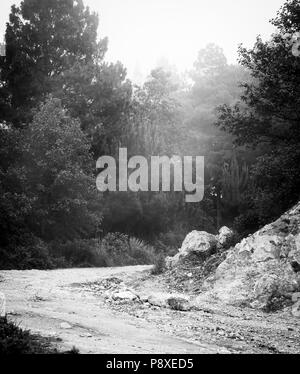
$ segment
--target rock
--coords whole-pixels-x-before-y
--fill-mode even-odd
[[[119,291],[112,294],[112,299],[116,301],[119,300],[133,301],[133,300],[137,299],[137,296],[135,294],[128,290],[124,290],[126,291]]]
[[[299,243],[300,223],[300,202],[295,207],[286,213],[276,221],[266,226],[260,230],[244,239],[228,252],[226,258],[218,267],[213,278],[208,285],[208,292],[224,302],[231,304],[237,304],[250,305],[255,308],[264,308],[274,296],[277,298],[283,297],[283,298],[300,290],[300,272],[296,269],[300,268],[300,247]]]
[[[169,295],[157,294],[153,294],[149,296],[148,297],[148,303],[154,306],[163,307],[167,307],[169,306],[168,301]]]
[[[300,316],[300,299],[298,302],[293,305],[292,310],[292,315],[295,317],[299,318]]]
[[[183,260],[190,259],[193,255],[202,259],[208,257],[212,253],[213,253],[216,248],[217,244],[217,240],[216,236],[205,232],[196,231],[192,231],[192,232],[188,234],[182,244],[182,246],[177,254],[173,257],[167,257],[165,261],[166,261],[166,265],[167,269],[173,268],[177,265]]]
[[[208,255],[212,253],[216,246],[217,242],[216,236],[203,231],[193,231],[187,235],[185,239],[179,252],[184,255],[187,255],[191,253],[204,255]]]
[[[234,233],[232,230],[225,226],[223,226],[219,231],[219,233],[217,237],[218,243],[218,247],[221,248],[226,247],[232,238],[234,234]]]
[[[5,317],[6,313],[6,301],[5,294],[1,292],[0,293],[0,317]]]
[[[296,303],[299,299],[300,301],[300,292],[295,292],[297,293],[293,293],[292,296],[292,302]]]
[[[146,295],[139,295],[140,300],[145,303],[148,302],[148,296]]]
[[[65,329],[71,329],[72,327],[69,323],[65,322],[63,322],[60,324],[60,328]]]
[[[192,308],[191,307],[189,300],[185,298],[181,297],[175,297],[177,296],[168,298],[168,305],[169,305],[171,309],[182,311],[188,311]]]

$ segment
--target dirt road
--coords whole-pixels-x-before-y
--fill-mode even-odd
[[[46,271],[0,271],[0,291],[5,293],[7,300],[7,311],[10,320],[14,320],[23,328],[29,329],[34,333],[53,338],[60,349],[66,350],[75,346],[82,353],[280,353],[300,353],[300,322],[284,313],[267,315],[253,311],[226,307],[213,304],[204,304],[198,311],[182,312],[135,302],[124,304],[108,302],[93,286],[105,278],[116,277],[145,292],[164,289],[165,285],[159,277],[149,277],[149,266],[133,266],[135,267],[112,268],[73,269]]]

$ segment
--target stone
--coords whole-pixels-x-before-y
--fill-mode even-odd
[[[226,247],[232,238],[234,234],[234,233],[232,230],[225,226],[223,226],[219,231],[219,233],[217,237],[219,247]]]
[[[0,317],[5,317],[6,313],[6,298],[4,293],[0,292]]]
[[[168,304],[170,307],[172,309],[180,311],[188,311],[192,308],[191,307],[189,300],[183,297],[174,296],[169,298],[168,299]]]
[[[213,252],[216,246],[217,242],[216,236],[203,231],[192,231],[192,232],[188,234],[183,242],[181,249],[179,251],[181,254],[186,255],[191,254],[189,253],[200,254],[208,255]]]
[[[140,300],[145,303],[148,302],[148,296],[146,295],[139,295]]]
[[[112,294],[112,299],[116,301],[118,300],[133,301],[136,299],[137,299],[137,297],[134,293],[129,290],[125,290],[123,291],[119,291]]]
[[[191,258],[194,256],[201,258],[205,258],[214,252],[217,246],[217,240],[216,236],[202,231],[193,231],[188,234],[183,242],[181,247],[176,255],[172,257],[167,257],[165,261],[167,270],[175,267],[182,261]]]
[[[292,306],[292,315],[295,317],[299,318],[300,316],[300,300]]]

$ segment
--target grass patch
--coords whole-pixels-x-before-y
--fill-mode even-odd
[[[45,338],[37,335],[32,335],[28,330],[23,330],[15,324],[13,322],[9,322],[6,317],[0,317],[0,355],[21,354],[51,354],[68,353],[75,354],[79,353],[75,347],[71,351],[65,352],[59,352],[53,345],[53,344],[49,338]]]

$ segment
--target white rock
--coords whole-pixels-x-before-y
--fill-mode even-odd
[[[124,290],[126,291],[115,292],[112,296],[112,299],[117,301],[118,300],[125,300],[132,301],[138,298],[137,297],[134,293],[130,292],[132,291],[128,291]]]
[[[234,234],[232,230],[225,226],[223,226],[219,231],[219,233],[217,237],[219,245],[222,246],[226,245],[227,242],[232,238],[233,234]]]
[[[179,250],[181,254],[186,255],[190,254],[191,253],[208,255],[209,254],[214,250],[217,243],[217,239],[216,239],[215,235],[213,235],[203,231],[193,231],[187,235],[184,241],[180,250]]]

